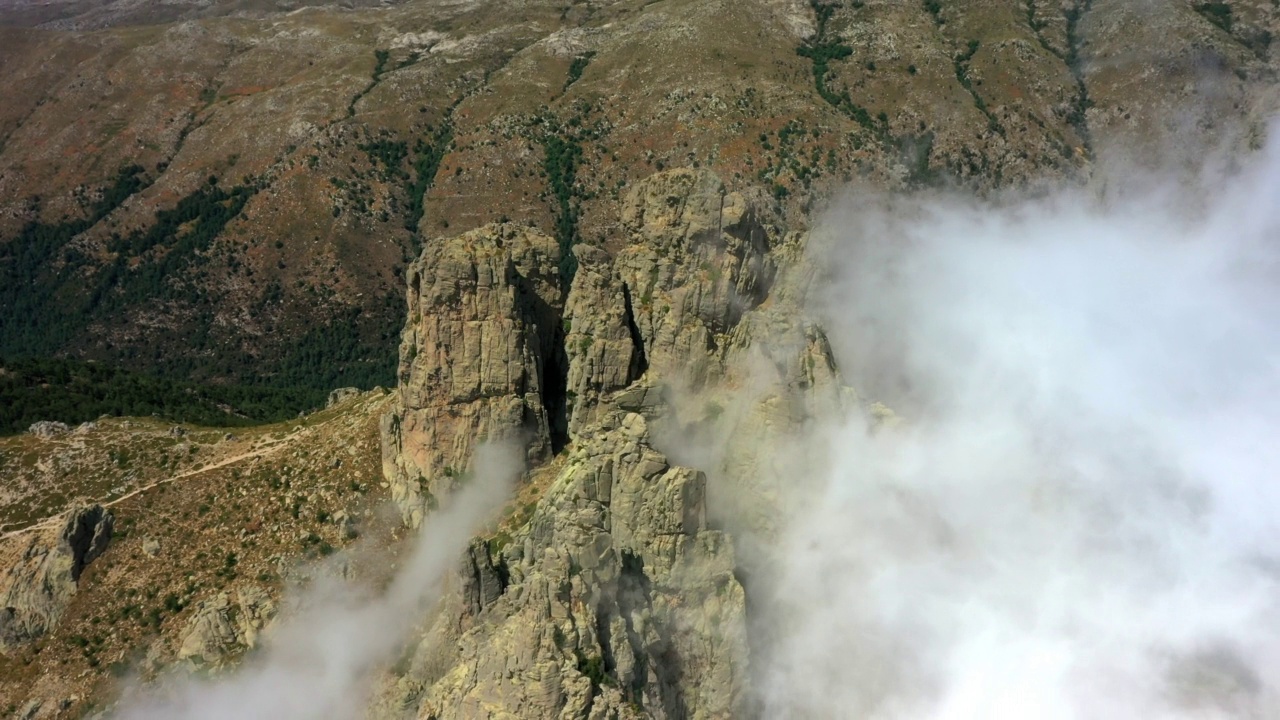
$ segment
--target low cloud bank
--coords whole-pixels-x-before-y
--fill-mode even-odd
[[[149,689],[145,697],[130,699],[116,716],[125,720],[222,720],[228,718],[275,720],[304,717],[310,720],[344,720],[364,716],[372,672],[389,662],[411,634],[412,628],[439,598],[447,576],[470,541],[499,510],[522,466],[514,447],[486,445],[477,452],[474,477],[448,500],[447,507],[426,520],[406,562],[398,569],[388,586],[379,593],[335,580],[318,580],[298,601],[299,611],[284,618],[273,630],[262,652],[226,678],[203,681],[194,679]]]
[[[883,401],[904,417],[901,425],[871,429],[860,417],[835,418],[809,427],[810,457],[824,458],[811,508],[782,531],[777,576],[759,583],[771,596],[762,605],[775,639],[758,655],[764,716],[902,718],[1280,718],[1280,207],[1280,145],[1273,143],[1241,167],[1171,182],[1150,175],[1111,182],[1107,193],[1066,190],[1035,198],[853,196],[828,214],[813,243],[828,274],[821,312],[844,373],[863,395]]]

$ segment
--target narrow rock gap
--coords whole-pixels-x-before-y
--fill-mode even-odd
[[[613,675],[616,671],[616,660],[612,646],[610,634],[610,620],[609,608],[602,603],[597,609],[596,618],[596,632],[601,653],[601,659],[602,669],[605,676]]]
[[[743,590],[746,633],[747,657],[753,659],[748,668],[749,678],[761,680],[770,669],[767,662],[755,662],[756,658],[770,658],[769,635],[773,628],[764,617],[759,599],[760,590],[753,585],[752,572],[739,560],[733,571],[734,577]],[[760,696],[748,689],[744,709],[743,717],[752,718],[763,718]]]
[[[556,312],[552,340],[549,344],[543,363],[544,374],[542,388],[542,401],[546,412],[552,453],[557,455],[569,442],[567,397],[569,364],[566,348],[566,334],[563,328],[562,313]]]
[[[644,347],[644,342],[637,324],[635,318],[631,293],[628,285],[623,283],[622,288],[625,311],[625,318],[628,330],[633,346],[633,350],[631,358],[631,365],[628,371],[627,382],[632,382],[644,375],[648,368],[648,362]]]
[[[620,614],[624,622],[627,639],[636,664],[631,684],[624,688],[630,699],[638,703],[643,701],[646,679],[650,670],[643,639],[637,630],[633,619],[637,612],[642,612],[651,605],[651,595],[650,582],[645,573],[643,559],[630,550],[624,550],[620,552],[621,570],[618,585],[618,604]]]

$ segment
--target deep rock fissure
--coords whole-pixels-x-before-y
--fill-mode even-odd
[[[641,377],[648,369],[648,359],[645,351],[643,338],[635,319],[632,296],[628,284],[622,283],[622,289],[624,304],[626,325],[633,345],[633,351],[631,359],[631,366],[628,372],[628,383],[632,382]]]
[[[567,398],[569,365],[566,344],[566,334],[562,327],[562,312],[557,312],[556,317],[554,339],[546,356],[543,360],[544,371],[542,400],[547,416],[552,454],[558,454],[569,442],[568,424],[568,407]]]

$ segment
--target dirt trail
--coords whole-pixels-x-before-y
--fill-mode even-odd
[[[221,460],[212,464],[199,467],[143,485],[115,499],[101,504],[105,507],[113,506],[158,486],[217,469],[245,460],[263,456],[279,449],[283,445],[305,430],[299,430],[280,438],[267,440],[253,449]],[[0,542],[28,533],[56,526],[63,521],[63,512],[41,521],[21,528],[0,533]]]

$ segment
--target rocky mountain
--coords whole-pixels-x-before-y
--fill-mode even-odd
[[[526,468],[514,496],[457,562],[440,600],[401,641],[402,656],[370,670],[368,717],[728,718],[763,714],[757,679],[779,631],[752,622],[780,595],[769,546],[805,482],[807,459],[778,453],[812,418],[847,413],[873,429],[895,425],[894,412],[850,387],[811,300],[825,270],[816,259],[818,214],[851,185],[911,194],[952,187],[992,198],[1071,184],[1107,193],[1109,163],[1176,164],[1184,147],[1257,148],[1275,104],[1274,2],[1193,3],[1176,0],[842,2],[674,0],[349,3],[2,3],[0,11],[0,178],[0,360],[66,357],[208,384],[293,392],[289,415],[344,384],[395,388],[334,396],[330,408],[291,421],[228,432],[142,419],[45,426],[0,441],[6,535],[0,543],[0,706],[16,718],[129,716],[123,689],[201,674],[226,677],[284,622],[297,588],[330,576],[384,584],[414,529],[430,526],[474,478],[476,450],[489,441],[517,444]]]
[[[495,707],[518,716],[617,717],[731,717],[751,714],[747,604],[741,577],[751,566],[725,529],[743,521],[768,527],[771,499],[786,481],[756,464],[751,442],[801,427],[803,416],[838,407],[858,408],[857,394],[842,384],[820,326],[804,319],[803,303],[814,269],[799,259],[804,237],[769,223],[772,198],[734,193],[709,169],[664,171],[639,182],[622,203],[619,223],[627,240],[612,256],[584,245],[574,249],[581,262],[563,301],[538,292],[540,268],[555,265],[555,243],[500,223],[470,232],[441,246],[448,257],[459,244],[473,252],[463,270],[426,252],[420,270],[436,276],[410,274],[410,314],[425,317],[427,307],[449,323],[479,309],[485,320],[465,323],[474,339],[501,338],[503,344],[468,356],[486,361],[472,373],[440,352],[470,347],[467,335],[448,337],[408,324],[401,346],[401,390],[383,422],[384,469],[406,522],[419,523],[467,462],[475,438],[522,437],[531,464],[544,463],[563,444],[551,466],[556,475],[538,501],[472,554],[476,589],[455,598],[427,633],[397,691],[397,705],[428,717],[467,717]],[[707,473],[671,460],[653,446],[679,425],[682,433],[727,434],[736,438],[723,466],[706,468],[747,490],[739,503],[709,500]],[[755,384],[748,410],[727,426],[719,419],[732,387]],[[771,369],[748,380],[746,357],[768,357]],[[453,421],[464,431],[444,438],[431,433]],[[458,387],[483,400],[456,403]],[[486,382],[487,371],[506,383]]]
[[[855,177],[898,188],[958,183],[986,190],[1083,177],[1104,146],[1159,148],[1162,135],[1248,143],[1257,128],[1228,119],[1258,117],[1270,94],[1272,4],[1157,2],[815,3],[794,0],[541,3],[441,3],[424,1],[374,7],[103,2],[9,3],[0,12],[0,89],[8,100],[0,111],[0,342],[4,359],[55,356],[97,360],[185,379],[292,389],[294,410],[318,406],[331,386],[393,384],[395,339],[406,318],[400,295],[411,264],[431,242],[500,221],[530,226],[557,240],[565,263],[578,243],[613,252],[623,240],[617,206],[637,182],[665,168],[711,168],[729,192],[771,194],[771,211],[798,229],[832,191]]]

